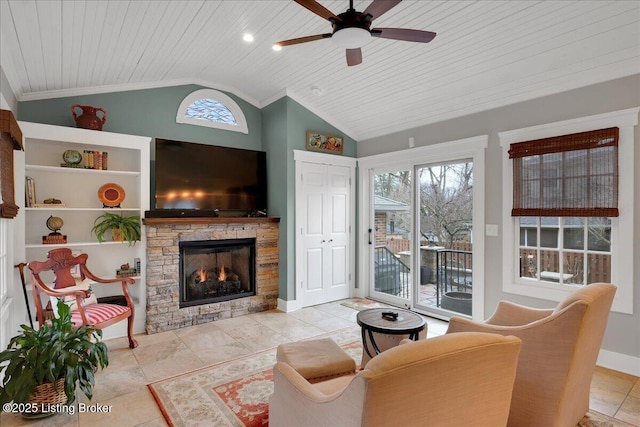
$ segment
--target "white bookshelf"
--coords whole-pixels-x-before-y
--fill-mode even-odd
[[[117,270],[123,264],[128,263],[134,267],[136,257],[141,260],[141,273],[133,278],[137,282],[128,288],[136,304],[134,332],[141,333],[145,331],[146,290],[145,285],[146,240],[143,228],[142,240],[133,245],[126,242],[100,241],[90,232],[97,217],[106,212],[120,212],[124,215],[139,215],[142,219],[145,211],[149,209],[150,151],[151,138],[27,122],[19,122],[24,138],[24,154],[16,163],[16,200],[20,208],[16,239],[16,255],[23,254],[25,262],[33,260],[45,260],[48,250],[65,246],[78,253],[88,253],[88,268],[101,278],[114,278]],[[62,154],[67,150],[76,150],[82,153],[87,150],[108,152],[108,170],[102,170],[62,167]],[[104,208],[98,197],[98,189],[106,183],[114,183],[124,188],[125,196],[120,208]],[[65,207],[25,207],[24,192],[26,175],[35,179],[36,203],[41,204],[45,199],[54,198],[62,201]],[[64,225],[59,232],[67,236],[67,244],[42,244],[42,237],[52,232],[46,227],[46,220],[52,215],[63,219]],[[97,297],[121,294],[121,285],[115,284],[93,286]],[[126,336],[126,322],[121,322],[104,330],[104,339]]]

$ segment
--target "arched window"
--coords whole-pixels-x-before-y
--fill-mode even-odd
[[[233,131],[248,134],[248,128],[246,119],[241,109],[235,101],[227,95],[219,91],[211,89],[202,89],[193,92],[184,98],[178,109],[176,120],[177,123],[189,124]]]

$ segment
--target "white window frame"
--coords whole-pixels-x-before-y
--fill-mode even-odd
[[[12,268],[9,264],[8,243],[9,245],[9,219],[4,218],[0,218],[0,307],[3,306],[9,297],[9,278]]]
[[[516,223],[517,218],[511,216],[513,188],[513,162],[509,159],[508,152],[511,143],[551,137],[617,126],[620,130],[619,141],[619,200],[618,204],[620,216],[612,219],[611,242],[611,281],[618,287],[611,310],[622,313],[633,314],[634,256],[633,252],[634,194],[634,128],[638,123],[638,115],[640,107],[618,111],[497,133],[502,148],[503,192],[503,292],[555,301],[560,301],[575,289],[575,285],[565,285],[532,279],[519,277],[518,257],[519,249],[519,236]]]
[[[181,103],[177,111],[176,120],[177,123],[188,124],[226,130],[248,134],[248,128],[247,121],[239,105],[229,96],[219,91],[211,89],[201,89],[193,92],[186,96]],[[195,102],[204,99],[213,99],[224,105],[233,115],[236,121],[235,125],[213,121],[186,117],[186,113],[189,106]]]
[[[10,339],[14,334],[14,322],[11,316],[13,304],[11,294],[9,287],[13,272],[13,267],[10,262],[9,244],[12,240],[10,235],[11,231],[10,221],[16,221],[5,218],[0,218],[0,349],[6,349]],[[3,378],[0,375],[0,380]]]

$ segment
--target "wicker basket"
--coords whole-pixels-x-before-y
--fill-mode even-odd
[[[44,404],[53,405],[62,404],[66,404],[68,400],[64,390],[64,386],[65,378],[60,378],[53,383],[49,382],[37,385],[32,393],[28,402],[31,404],[38,404],[40,407]]]

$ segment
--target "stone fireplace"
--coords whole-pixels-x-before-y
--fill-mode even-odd
[[[279,233],[279,218],[145,218],[147,245],[146,290],[147,294],[146,331],[150,334],[276,308],[278,295]]]

